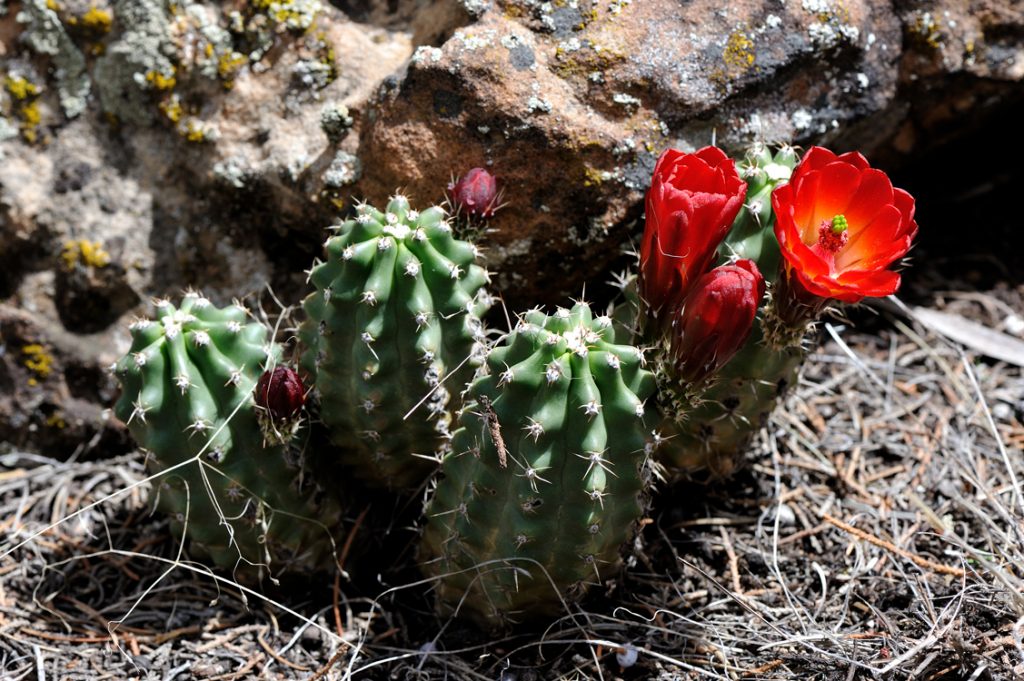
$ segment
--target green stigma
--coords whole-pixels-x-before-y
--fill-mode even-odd
[[[832,219],[830,224],[832,233],[835,235],[843,234],[848,228],[848,223],[844,214],[837,214]]]

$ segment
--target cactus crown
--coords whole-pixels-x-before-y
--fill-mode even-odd
[[[744,159],[737,164],[740,175],[748,184],[747,194],[744,205],[719,250],[719,264],[731,260],[744,258],[754,260],[767,281],[773,281],[777,272],[780,255],[778,244],[773,229],[774,217],[772,212],[771,195],[775,187],[789,180],[798,159],[792,147],[784,146],[773,154],[765,144],[757,143],[747,154]]]
[[[280,349],[266,341],[266,329],[260,324],[248,323],[247,312],[239,303],[220,310],[196,292],[188,292],[177,309],[166,299],[156,301],[157,320],[136,320],[130,327],[133,342],[129,353],[116,364],[115,372],[125,388],[114,410],[130,426],[150,424],[151,428],[133,427],[133,433],[142,446],[152,449],[164,446],[165,431],[180,425],[189,440],[201,440],[209,458],[216,460],[230,452],[231,429],[210,430],[213,424],[229,417],[240,406],[248,403],[257,378],[265,365],[279,359]]]
[[[171,514],[173,526],[184,529],[195,546],[221,568],[238,569],[238,577],[248,577],[256,567],[315,569],[330,564],[332,555],[328,526],[339,519],[333,503],[319,504],[309,479],[302,476],[298,461],[286,447],[265,447],[253,401],[253,389],[262,370],[278,360],[281,348],[267,341],[267,328],[249,320],[247,311],[239,303],[220,310],[197,293],[187,293],[178,309],[166,301],[157,301],[157,320],[138,320],[131,325],[132,347],[114,367],[123,389],[114,411],[126,423],[138,443],[152,454],[149,467],[158,473],[174,467],[174,471],[157,479],[157,507]]]

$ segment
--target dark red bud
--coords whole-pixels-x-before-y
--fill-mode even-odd
[[[458,210],[471,216],[484,218],[491,217],[498,208],[498,192],[496,178],[483,168],[476,167],[470,170],[448,187],[452,200]]]
[[[678,374],[681,379],[693,383],[703,381],[727,363],[741,348],[750,334],[757,311],[765,291],[764,279],[752,260],[739,260],[733,264],[720,266],[700,277],[687,297],[672,341]]]
[[[274,420],[283,420],[295,416],[304,405],[305,397],[305,390],[302,382],[297,372],[289,367],[279,366],[271,370],[265,371],[258,380],[254,397],[256,404],[266,410]]]

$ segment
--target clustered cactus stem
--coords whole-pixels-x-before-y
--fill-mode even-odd
[[[241,573],[331,567],[341,498],[320,493],[314,482],[352,475],[375,487],[406,493],[427,489],[426,522],[418,551],[424,572],[435,582],[439,613],[463,615],[489,630],[559,613],[589,590],[613,578],[641,518],[652,471],[664,465],[675,477],[725,476],[736,470],[748,441],[796,378],[808,329],[828,305],[893,293],[900,276],[887,268],[906,253],[916,232],[913,199],[860,156],[812,148],[800,162],[788,146],[773,153],[759,144],[738,164],[714,146],[689,153],[669,149],[658,159],[649,193],[638,274],[621,276],[623,302],[607,316],[595,316],[583,301],[549,315],[532,309],[503,337],[491,344],[482,319],[492,302],[478,247],[455,235],[444,209],[413,210],[404,196],[392,197],[383,211],[363,204],[326,239],[325,258],[308,273],[314,290],[303,303],[301,373],[279,364],[282,351],[238,304],[220,310],[195,292],[187,294],[179,308],[160,300],[156,319],[132,324],[132,349],[115,367],[124,390],[115,411],[152,457],[157,503],[215,565]],[[493,175],[476,167],[448,188],[470,234],[496,211],[501,198]],[[307,460],[296,441],[307,438],[306,394],[334,443]]]
[[[721,478],[730,476],[739,466],[747,443],[764,422],[788,387],[794,383],[803,355],[799,347],[775,348],[764,342],[764,307],[758,308],[763,299],[759,297],[752,310],[741,295],[729,303],[732,312],[725,315],[736,326],[712,341],[715,349],[728,354],[701,382],[681,380],[664,371],[661,401],[665,417],[659,429],[658,455],[672,476],[690,478]],[[763,145],[756,145],[738,165],[738,176],[746,180],[745,199],[723,240],[717,245],[718,269],[749,263],[765,278],[774,279],[779,266],[779,248],[774,236],[771,195],[774,188],[788,180],[797,157],[791,148],[785,146],[774,154]],[[702,314],[701,308],[682,316],[679,325],[681,343],[688,328],[694,326],[689,318]],[[739,314],[741,310],[757,314]]]
[[[487,338],[481,316],[492,304],[486,288],[489,273],[479,264],[480,252],[472,243],[456,239],[442,209],[412,210],[406,198],[396,195],[382,212],[368,205],[359,206],[356,217],[341,224],[325,244],[326,260],[313,268],[309,277],[316,290],[303,304],[309,319],[299,331],[306,348],[301,366],[314,379],[320,402],[320,417],[328,427],[344,464],[369,483],[398,490],[415,489],[425,482],[449,447],[452,398],[459,395],[477,368]]]
[[[456,611],[491,628],[556,613],[588,589],[613,576],[620,564],[620,552],[642,514],[643,472],[646,445],[645,402],[654,392],[653,375],[643,368],[643,355],[635,346],[615,344],[610,317],[593,318],[588,305],[581,303],[548,316],[536,311],[525,314],[514,331],[487,355],[486,372],[471,385],[454,442],[425,513],[428,520],[420,550],[426,571],[438,578],[437,594],[442,612]]]
[[[132,349],[113,367],[123,389],[114,411],[149,455],[157,507],[169,514],[177,533],[185,532],[194,550],[241,578],[326,568],[333,564],[332,530],[341,520],[337,504],[317,490],[316,481],[304,471],[301,452],[284,445],[264,445],[253,394],[260,372],[274,367],[281,358],[281,348],[268,340],[266,327],[249,319],[246,309],[237,304],[221,309],[197,293],[189,292],[177,308],[164,299],[156,302],[157,318],[136,321],[131,325]]]
[[[805,339],[815,320],[835,301],[857,302],[865,297],[891,294],[899,284],[899,275],[886,268],[906,252],[916,231],[913,200],[856,152],[839,156],[818,147],[812,148],[798,164],[794,150],[786,146],[774,153],[758,144],[737,167],[718,150],[704,149],[690,155],[668,152],[659,161],[647,203],[648,211],[640,273],[640,293],[653,300],[682,300],[668,313],[641,299],[638,327],[657,330],[642,337],[654,346],[662,411],[658,455],[676,477],[724,476],[734,472],[751,437],[761,427],[788,386],[793,385],[804,356]],[[759,310],[736,286],[726,286],[725,270],[737,267],[762,273],[771,288]],[[709,294],[692,290],[715,249],[719,264],[704,278],[719,272],[720,285]],[[654,250],[650,245],[670,243],[687,247],[680,250]],[[700,359],[695,373],[692,361],[679,362],[679,353]],[[738,214],[730,209],[739,195],[745,196]],[[658,316],[658,324],[644,323],[643,317]]]

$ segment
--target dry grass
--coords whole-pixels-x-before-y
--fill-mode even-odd
[[[0,671],[4,679],[247,679],[251,678],[542,679],[902,679],[983,681],[1024,677],[1024,459],[1024,380],[1018,367],[988,364],[896,317],[892,328],[870,336],[830,327],[804,369],[800,384],[755,443],[749,469],[736,479],[710,487],[663,490],[640,537],[641,549],[618,587],[597,595],[547,628],[496,641],[429,614],[429,583],[416,582],[409,551],[397,566],[378,564],[367,553],[346,564],[354,579],[287,585],[263,596],[183,560],[164,520],[148,513],[144,483],[117,493],[145,478],[139,457],[64,463],[13,451],[0,457]],[[372,533],[371,524],[356,526],[355,545]],[[407,543],[412,533],[397,527],[395,541]]]

